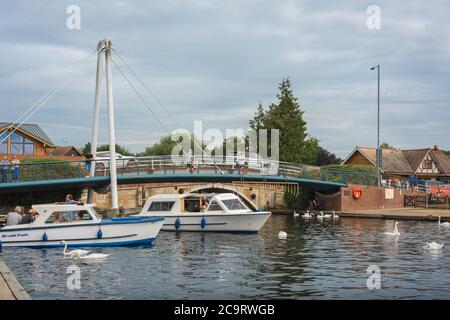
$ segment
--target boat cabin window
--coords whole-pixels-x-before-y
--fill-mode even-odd
[[[213,200],[210,204],[209,209],[208,207],[208,211],[223,211],[222,207],[219,204],[216,200]]]
[[[200,199],[184,199],[184,205],[185,211],[192,212],[200,212],[201,210],[201,203]]]
[[[152,202],[148,210],[149,211],[171,211],[172,208],[175,202],[173,201],[166,201],[162,202],[156,201],[158,202],[153,201],[155,202]]]
[[[235,198],[237,199],[234,199],[222,200],[223,204],[231,211],[236,210],[248,210],[248,209],[240,200],[240,199]]]
[[[54,212],[46,221],[46,223],[65,223],[70,222],[87,221],[92,220],[92,218],[88,211],[84,210],[82,211],[74,211]]]

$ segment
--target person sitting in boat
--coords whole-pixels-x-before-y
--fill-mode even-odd
[[[20,206],[16,206],[14,210],[15,211],[9,212],[6,216],[6,226],[18,225],[20,222],[21,221],[23,212],[21,207]]]
[[[202,202],[201,206],[201,210],[202,212],[206,212],[207,206],[208,208],[208,203],[207,199],[203,199]]]
[[[28,213],[23,216],[20,222],[20,224],[28,224],[33,222],[34,221],[33,218],[33,213],[34,209],[30,209]]]
[[[83,212],[78,212],[77,217],[77,221],[83,221],[84,220],[84,216]]]

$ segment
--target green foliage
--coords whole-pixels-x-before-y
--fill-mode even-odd
[[[309,208],[309,201],[313,198],[314,194],[314,191],[309,189],[300,189],[298,193],[294,193],[289,191],[285,191],[284,195],[285,203],[288,209],[293,210],[304,210]]]
[[[280,129],[279,154],[279,160],[297,163],[312,164],[314,163],[319,146],[318,139],[311,137],[307,134],[306,122],[303,118],[303,112],[297,98],[294,96],[289,78],[282,80],[279,86],[279,92],[277,95],[278,101],[269,105],[269,109],[265,111],[261,103],[260,103],[253,119],[248,122],[252,129]]]
[[[157,144],[156,142],[153,146],[145,148],[143,153],[137,154],[140,156],[150,156],[167,155],[171,155],[172,151],[177,144],[177,142],[172,140],[171,135],[168,135],[161,138]],[[192,134],[191,137],[191,146],[190,148],[194,151],[198,146],[202,146],[202,149],[205,150],[207,145],[202,144],[199,139]],[[181,143],[184,137],[179,137],[178,143],[183,146]],[[195,143],[194,141],[195,138]]]
[[[133,154],[124,146],[117,144],[115,146],[115,151],[120,154],[126,156],[132,156]],[[104,144],[97,147],[97,151],[109,151],[109,144]]]
[[[19,181],[31,181],[40,180],[59,179],[80,177],[85,176],[84,163],[82,162],[71,162],[50,158],[26,158],[22,160],[19,169]]]
[[[384,142],[380,144],[380,148],[383,149],[395,149],[394,147],[385,142]]]
[[[124,146],[117,144],[115,146],[116,152],[125,156],[132,156],[135,155],[131,152]],[[91,143],[89,142],[85,144],[85,145],[82,149],[82,154],[85,155],[91,152]],[[97,147],[97,151],[109,151],[109,144],[103,144],[98,146]]]

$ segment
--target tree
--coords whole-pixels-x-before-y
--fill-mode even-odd
[[[177,147],[177,142],[172,140],[172,135],[168,135],[161,138],[157,143],[153,144],[153,146],[145,148],[144,152],[138,155],[145,156],[171,155],[173,150],[176,145]],[[202,150],[206,150],[206,145],[202,144],[192,133],[191,138],[191,148],[194,152],[198,146],[202,146]],[[178,143],[183,147],[182,141],[184,137],[179,137]],[[194,141],[195,138],[195,143]]]
[[[289,78],[282,80],[279,86],[279,93],[277,94],[278,102],[270,105],[268,110],[262,118],[262,124],[265,129],[280,129],[279,154],[279,159],[282,161],[310,164],[314,162],[318,148],[318,140],[309,136],[307,132],[306,122],[303,118],[304,113],[301,109],[298,99],[294,96]],[[257,110],[256,118],[250,125],[256,125],[260,114]]]
[[[342,160],[336,156],[336,155],[321,147],[318,147],[318,151],[315,158],[314,165],[321,166],[333,164],[339,164],[343,161]]]
[[[126,156],[130,156],[133,155],[126,147],[118,144],[115,145],[116,152]],[[82,149],[82,151],[83,155],[84,155],[91,152],[91,143],[89,142],[85,144],[85,145]],[[105,144],[97,146],[97,151],[109,151],[109,144]]]
[[[140,155],[147,156],[167,155],[171,155],[172,149],[176,146],[176,142],[171,140],[171,136],[169,135],[161,138],[158,143],[153,144],[153,146],[145,148],[144,152]]]
[[[261,102],[260,102],[258,106],[257,110],[255,113],[254,118],[249,121],[250,128],[256,130],[256,131],[262,128],[264,128],[264,118],[266,114],[266,113]]]
[[[384,142],[380,144],[380,148],[383,149],[395,149],[394,147],[385,142]]]

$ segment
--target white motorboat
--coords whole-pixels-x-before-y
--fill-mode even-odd
[[[225,232],[250,233],[257,233],[262,227],[271,215],[271,212],[258,211],[255,207],[250,208],[251,204],[246,205],[239,197],[232,193],[216,194],[189,193],[191,194],[184,194],[156,195],[148,198],[142,210],[138,216],[157,217],[165,217],[164,225],[161,230],[168,231],[202,231]]]
[[[59,247],[64,239],[70,247],[99,246],[112,246],[142,244],[151,244],[160,230],[165,220],[161,217],[131,217],[104,219],[97,213],[93,204],[42,204],[33,206],[39,215],[33,223],[8,226],[0,228],[1,246],[6,247],[18,246],[23,247]]]

